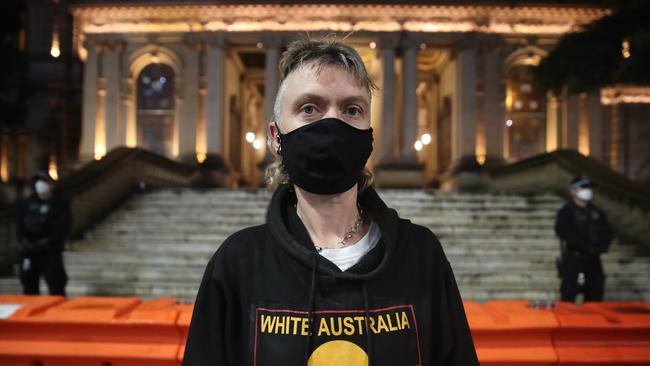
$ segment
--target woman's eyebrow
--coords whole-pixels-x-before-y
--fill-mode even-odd
[[[303,104],[308,103],[314,103],[318,105],[322,105],[326,103],[326,99],[321,96],[317,94],[309,93],[308,93],[300,95],[293,103],[292,108],[293,109],[295,110],[300,108]]]
[[[339,103],[340,105],[357,104],[361,105],[365,110],[369,105],[369,103],[365,97],[358,95],[360,96],[353,96],[347,97],[340,101]]]

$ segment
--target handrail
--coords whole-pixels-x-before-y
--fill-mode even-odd
[[[61,194],[69,200],[73,217],[73,225],[71,230],[70,237],[75,238],[79,237],[99,219],[105,215],[135,192],[140,183],[152,186],[193,186],[200,180],[201,172],[198,166],[193,166],[173,161],[160,155],[138,148],[119,147],[111,151],[102,159],[88,163],[80,169],[61,179],[56,185],[56,191]],[[15,261],[17,249],[13,229],[15,218],[15,203],[0,209],[0,228],[10,233],[0,245],[0,251],[5,259],[0,262],[0,272],[10,271],[6,267]]]
[[[567,197],[569,181],[575,176],[583,175],[588,177],[597,184],[595,202],[605,210],[618,236],[625,241],[650,246],[650,189],[631,181],[620,173],[614,171],[597,160],[582,155],[574,150],[560,150],[539,155],[505,166],[489,170],[493,190],[523,193],[530,193],[544,191],[550,191]]]
[[[650,190],[645,187],[630,180],[623,175],[611,169],[604,164],[592,158],[587,157],[574,150],[558,150],[553,152],[539,155],[514,163],[494,169],[490,173],[492,177],[500,177],[524,170],[532,169],[549,164],[557,164],[576,175],[586,175],[597,184],[599,191],[605,191],[609,194],[634,203],[635,205],[650,209]],[[566,191],[569,181],[566,181],[563,186],[559,187],[562,191]]]
[[[136,148],[118,147],[110,152],[100,160],[93,161],[87,164],[77,171],[62,179],[57,184],[57,191],[69,198],[71,198],[80,192],[95,185],[102,180],[104,174],[110,174],[113,169],[118,166],[127,162],[138,160],[146,161],[159,166],[163,168],[176,171],[181,174],[188,175],[194,174],[196,168],[188,165],[171,160],[165,157],[146,150]]]

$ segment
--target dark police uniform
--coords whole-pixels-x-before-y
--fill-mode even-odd
[[[574,301],[578,293],[584,293],[584,301],[602,301],[604,294],[604,285],[605,277],[600,259],[600,255],[608,250],[613,237],[611,228],[604,213],[593,204],[588,203],[586,207],[582,207],[573,202],[569,202],[558,213],[555,225],[555,232],[561,240],[561,260],[559,266],[562,279],[560,291],[562,301]]]
[[[39,279],[42,274],[52,295],[65,295],[65,288],[68,278],[63,265],[62,255],[65,238],[69,231],[72,219],[69,205],[67,201],[61,197],[55,195],[47,200],[42,200],[37,195],[33,195],[19,204],[17,215],[17,231],[20,248],[20,277],[24,293],[30,295],[39,294]]]

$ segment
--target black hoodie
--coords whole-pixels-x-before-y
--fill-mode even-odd
[[[452,271],[438,240],[430,230],[399,218],[396,211],[387,207],[371,187],[359,194],[359,202],[382,232],[380,242],[353,267],[343,272],[316,251],[293,207],[295,194],[290,186],[281,186],[273,195],[268,211],[266,224],[241,230],[227,239],[208,263],[196,300],[183,361],[183,366],[226,365],[319,365],[356,366],[445,365],[472,366],[478,363],[462,303]]]

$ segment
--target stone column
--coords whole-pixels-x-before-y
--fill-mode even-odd
[[[200,43],[196,37],[189,33],[185,38],[183,47],[184,61],[182,93],[182,108],[179,108],[180,113],[178,137],[179,141],[179,158],[184,161],[193,163],[196,159],[196,140],[199,112],[199,83],[200,61],[199,57]]]
[[[122,144],[132,148],[137,146],[137,113],[136,102],[137,104],[136,87],[137,79],[138,75],[129,75],[124,82],[123,89],[123,93],[121,97],[122,101],[122,119],[124,122],[125,128]]]
[[[206,40],[207,49],[206,52],[206,75],[207,83],[206,88],[205,111],[205,120],[206,150],[208,155],[213,154],[224,156],[224,120],[225,104],[224,100],[225,86],[224,70],[225,66],[225,39],[223,34],[209,34]]]
[[[552,92],[548,92],[546,97],[547,101],[546,128],[546,152],[552,152],[558,150],[562,143],[562,125],[561,100]]]
[[[381,48],[382,64],[382,99],[381,112],[381,135],[380,148],[381,154],[380,163],[392,162],[396,160],[395,147],[395,132],[394,128],[395,120],[395,52],[398,42],[398,35],[394,33],[383,34],[379,39],[379,47]]]
[[[472,39],[464,39],[458,45],[457,50],[456,65],[454,83],[454,94],[452,100],[452,161],[457,162],[464,156],[475,156],[476,138],[476,119],[477,115],[476,110],[477,103],[476,98],[476,42]]]
[[[281,38],[269,36],[263,39],[263,43],[266,50],[265,57],[265,92],[264,96],[265,100],[264,105],[264,123],[265,125],[274,119],[273,112],[274,104],[280,80],[279,69],[280,48],[284,42]]]
[[[83,162],[88,161],[93,159],[95,154],[95,126],[97,118],[97,107],[98,87],[97,83],[98,73],[98,55],[96,43],[92,41],[86,41],[84,45],[87,51],[87,58],[84,66],[83,95],[82,114],[83,118],[82,127],[80,151],[80,160]]]
[[[621,111],[623,105],[618,103],[610,106],[611,112],[609,124],[609,144],[608,148],[609,152],[609,167],[621,173],[625,172],[624,171],[622,140],[622,115],[623,111]]]
[[[120,99],[119,81],[120,79],[120,64],[119,59],[123,46],[120,42],[108,42],[105,53],[103,57],[103,75],[105,79],[105,89],[106,93],[104,101],[104,113],[106,144],[106,153],[118,146],[119,137],[121,128],[119,119]]]
[[[428,164],[427,168],[427,179],[433,179],[440,169],[439,154],[438,144],[440,138],[438,134],[439,126],[438,127],[439,122],[438,117],[439,113],[440,87],[439,74],[434,74],[432,78],[433,79],[431,99],[431,115],[428,119],[428,132],[431,136],[431,144],[425,148],[426,153],[425,155],[427,160],[424,164]]]
[[[423,166],[417,162],[417,155],[413,145],[417,138],[417,55],[419,43],[413,38],[406,38],[404,45],[402,74],[404,82],[402,119],[403,118],[402,130],[403,142],[400,149],[396,144],[395,109],[395,50],[398,45],[400,35],[396,33],[388,33],[380,36],[379,43],[382,50],[382,67],[383,91],[381,111],[382,115],[381,134],[381,159],[375,170],[376,184],[381,187],[421,187],[424,181]]]
[[[414,145],[417,139],[417,115],[418,109],[417,102],[417,94],[416,92],[418,79],[417,70],[417,58],[419,47],[419,40],[412,35],[408,35],[402,42],[403,51],[402,68],[403,81],[402,104],[402,128],[403,130],[400,156],[400,162],[409,163],[417,163],[417,157]]]
[[[283,44],[284,40],[276,36],[263,37],[263,43],[266,50],[265,55],[265,74],[264,107],[264,114],[262,124],[264,126],[265,136],[268,132],[266,125],[274,119],[274,105],[280,81],[279,64],[280,52],[280,48]],[[263,160],[257,167],[262,171],[273,160],[273,156],[270,150],[265,148]]]
[[[589,127],[589,136],[590,156],[594,158],[602,161],[603,157],[603,108],[600,101],[600,96],[598,92],[596,92],[588,95],[586,103],[587,116]]]
[[[504,94],[501,87],[502,76],[502,68],[500,56],[500,50],[495,44],[491,43],[489,48],[485,54],[485,83],[484,92],[485,134],[486,154],[488,158],[504,159],[504,139],[505,117]]]

